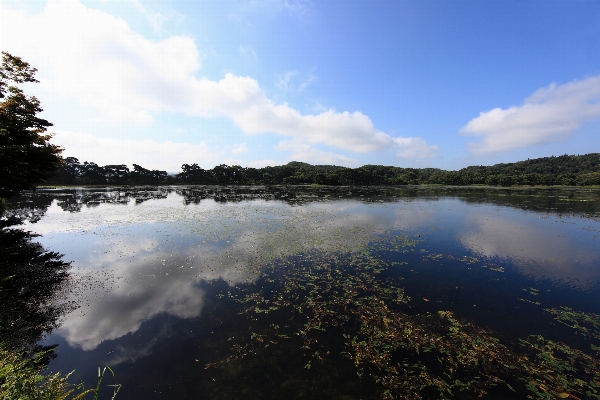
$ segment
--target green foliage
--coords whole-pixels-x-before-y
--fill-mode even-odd
[[[64,378],[59,374],[53,374],[43,375],[37,361],[42,355],[38,354],[31,359],[23,358],[17,353],[8,350],[0,345],[0,398],[10,400],[60,400],[69,398],[73,393],[75,389],[67,381],[68,375]]]
[[[133,164],[134,169],[129,175],[129,179],[137,183],[142,184],[159,184],[165,182],[168,176],[166,171],[153,170],[149,170],[144,168],[137,164]]]
[[[525,340],[521,340],[521,344],[533,356],[520,366],[526,375],[525,381],[527,389],[533,394],[529,398],[544,399],[567,398],[567,397],[576,398],[600,399],[600,361],[597,356],[593,356],[560,342],[548,340],[536,334]]]
[[[46,363],[44,361],[48,356],[47,352],[36,353],[30,359],[16,352],[8,350],[0,345],[0,398],[7,400],[86,400],[90,394],[93,400],[97,400],[100,392],[101,384],[108,370],[114,378],[114,372],[108,367],[98,368],[97,388],[85,390],[83,384],[74,385],[67,381],[73,372],[63,376],[59,373],[47,374],[42,373]],[[111,400],[115,399],[122,385],[110,385],[114,387]]]
[[[600,183],[598,177],[600,173],[600,153],[593,153],[585,155],[565,155],[557,157],[547,157],[506,164],[498,164],[491,166],[471,166],[455,172],[461,178],[461,185],[484,184],[494,186],[510,186],[517,185],[521,186],[552,185],[594,185]],[[436,183],[451,184],[443,181],[430,183]]]
[[[0,104],[0,197],[6,197],[13,196],[24,190],[34,189],[36,184],[43,183],[60,165],[62,148],[49,143],[52,134],[46,134],[47,128],[53,125],[49,122],[36,116],[42,111],[39,100],[32,96],[26,96],[23,91],[15,86],[10,86],[9,83],[37,82],[34,77],[36,69],[32,68],[18,57],[13,56],[6,52],[2,52],[2,64],[0,68],[0,96],[3,100]]]
[[[4,51],[2,53],[2,65],[0,69],[0,98],[4,98],[6,92],[9,88],[8,83],[13,82],[18,84],[28,82],[38,82],[34,76],[38,69],[31,68],[29,64],[25,62],[20,58],[12,55]]]
[[[590,173],[584,173],[577,176],[576,180],[578,185],[582,186],[595,185],[600,185],[600,172],[592,172]]]
[[[134,170],[130,172],[126,165],[108,165],[103,167],[91,162],[80,164],[76,158],[68,158],[49,182],[56,184],[162,184],[169,183],[235,185],[292,185],[313,184],[334,186],[347,185],[405,185],[436,184],[457,186],[474,185],[505,186],[576,185],[582,186],[600,185],[600,154],[590,154],[582,156],[549,157],[509,164],[499,164],[492,166],[472,166],[456,171],[448,171],[432,168],[418,169],[376,165],[367,165],[354,169],[330,165],[312,165],[300,162],[291,162],[285,165],[260,168],[245,168],[238,165],[229,166],[224,164],[216,166],[211,170],[206,170],[195,164],[183,164],[181,173],[171,177],[164,171],[148,170],[134,163]]]
[[[101,384],[104,379],[107,369],[111,374],[113,378],[115,376],[114,371],[109,367],[107,366],[103,368],[98,367],[98,371],[97,384],[95,389],[86,390],[82,394],[77,396],[74,400],[76,400],[84,396],[88,393],[93,393],[93,400],[98,400],[99,395],[101,387]],[[107,385],[113,387],[113,392],[111,400],[114,400],[121,388],[121,384],[116,384],[112,385]]]
[[[562,307],[558,309],[547,309],[547,311],[556,316],[557,321],[574,329],[580,334],[584,336],[585,338],[600,341],[600,315],[592,313],[577,312],[567,307]]]

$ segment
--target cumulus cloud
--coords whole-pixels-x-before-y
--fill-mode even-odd
[[[144,167],[149,166],[153,169],[164,170],[170,172],[180,172],[182,163],[190,163],[202,161],[203,165],[217,164],[220,156],[203,142],[197,144],[166,142],[159,142],[152,140],[140,140],[105,138],[94,136],[89,134],[58,130],[52,141],[65,148],[64,157],[75,156],[81,161],[93,161],[100,165],[115,164],[120,164],[127,159]]]
[[[583,126],[586,122],[600,117],[600,76],[593,76],[588,78],[574,81],[561,85],[554,83],[538,90],[525,100],[522,106],[514,106],[507,109],[496,108],[492,110],[480,113],[479,117],[472,119],[460,132],[465,135],[472,135],[481,137],[481,141],[469,144],[470,151],[476,153],[486,153],[500,151],[506,151],[563,139],[572,135],[574,131]]]
[[[306,162],[311,162],[317,164],[337,165],[348,166],[355,166],[358,164],[358,160],[341,155],[316,149],[307,144],[297,140],[293,140],[291,141],[283,141],[278,144],[277,149],[284,151],[291,152],[289,158],[293,160],[302,160]]]
[[[263,168],[269,166],[274,166],[283,165],[284,163],[280,161],[278,161],[271,159],[265,159],[263,160],[255,160],[248,163],[248,167],[255,168]]]
[[[169,19],[165,14],[150,9],[146,7],[138,0],[131,0],[136,9],[144,16],[155,32],[162,34],[164,23]]]
[[[106,118],[148,124],[153,121],[152,113],[164,110],[176,110],[181,101],[180,91],[174,90],[188,79],[200,66],[198,50],[193,39],[186,36],[174,36],[155,42],[148,40],[132,31],[124,21],[97,10],[88,9],[75,1],[50,1],[40,14],[30,16],[4,9],[2,19],[3,48],[25,58],[39,69],[42,86],[62,96],[76,99],[87,105],[101,110]]]
[[[404,138],[401,137],[393,139],[398,147],[397,154],[398,157],[408,159],[418,160],[434,158],[438,156],[439,147],[435,145],[429,145],[424,139],[416,137],[410,137]]]
[[[245,142],[240,144],[238,144],[233,147],[232,152],[234,154],[239,154],[248,152],[249,150]]]
[[[360,112],[340,112],[330,109],[314,115],[304,115],[287,104],[277,104],[268,98],[255,79],[228,74],[217,82],[195,76],[201,67],[199,51],[193,38],[186,36],[174,36],[158,41],[148,40],[130,29],[126,22],[101,11],[89,9],[76,1],[50,0],[41,14],[31,15],[3,9],[1,31],[5,48],[23,57],[44,72],[40,76],[43,87],[62,96],[72,98],[101,111],[106,119],[151,125],[155,114],[162,112],[184,113],[190,116],[203,117],[224,116],[230,118],[246,134],[272,133],[299,140],[309,145],[321,144],[358,153],[364,153],[397,148],[399,157],[419,158],[418,148],[430,153],[434,149],[419,138],[395,138],[375,128],[369,117]],[[316,78],[311,75],[297,86],[302,89]],[[413,151],[406,151],[407,142],[420,146],[408,145]]]

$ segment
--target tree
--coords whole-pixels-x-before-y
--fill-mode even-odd
[[[78,183],[78,179],[82,172],[82,166],[77,158],[73,157],[66,157],[63,161],[61,167],[51,176],[47,182],[53,184],[74,184]]]
[[[132,183],[137,184],[160,184],[165,182],[168,176],[167,171],[153,170],[149,170],[144,168],[137,164],[133,164],[134,170],[129,174],[129,178]]]
[[[43,182],[56,170],[60,167],[62,159],[60,155],[63,149],[48,142],[54,135],[45,133],[52,124],[46,120],[36,116],[43,111],[37,98],[33,96],[26,96],[21,89],[8,83],[17,84],[27,82],[39,82],[34,78],[37,70],[19,58],[6,52],[2,52],[2,63],[0,67],[0,99],[4,99],[0,104],[0,199],[16,195],[23,190],[35,189],[35,185]]]
[[[99,166],[93,162],[89,162],[85,161],[81,168],[81,178],[85,184],[105,184],[106,180],[105,171],[103,167]]]
[[[124,183],[127,179],[130,173],[129,169],[126,165],[122,164],[120,165],[106,165],[102,168],[104,168],[104,173],[106,180],[108,184],[120,184]]]
[[[203,184],[212,183],[212,177],[209,171],[207,171],[199,167],[198,164],[195,163],[191,165],[187,164],[183,164],[181,173],[177,174],[176,179],[183,183],[194,184]]]

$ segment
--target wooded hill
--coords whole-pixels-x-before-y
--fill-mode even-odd
[[[435,168],[417,169],[375,165],[366,165],[355,169],[330,165],[312,165],[301,162],[292,162],[281,166],[258,168],[244,168],[240,166],[219,165],[209,170],[202,169],[196,164],[183,164],[181,173],[170,175],[165,171],[149,170],[133,163],[133,171],[125,165],[110,165],[100,166],[92,162],[80,163],[78,159],[72,157],[66,158],[60,169],[45,184],[152,184],[232,184],[236,185],[309,184],[336,185],[413,185],[422,184],[507,186],[538,185],[550,186],[555,185],[583,186],[600,185],[600,152],[587,155],[548,157],[491,166],[470,166],[457,171],[447,171]]]

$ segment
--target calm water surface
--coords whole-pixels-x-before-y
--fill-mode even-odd
[[[600,191],[543,189],[534,190],[498,189],[275,188],[161,187],[153,188],[74,189],[41,191],[14,200],[12,213],[29,214],[25,228],[42,235],[38,240],[48,249],[62,253],[72,264],[73,284],[65,298],[79,307],[64,316],[59,328],[45,338],[44,344],[59,344],[50,370],[75,371],[91,387],[98,366],[110,365],[123,387],[118,399],[193,398],[338,398],[343,399],[378,398],[381,392],[375,381],[358,377],[352,361],[343,356],[344,342],[331,338],[331,354],[321,362],[284,339],[246,357],[206,369],[207,365],[228,358],[233,344],[247,342],[260,324],[294,325],[293,314],[265,315],[265,323],[241,313],[242,305],[233,298],[250,293],[277,293],[278,268],[293,268],[306,258],[325,260],[330,253],[339,257],[368,250],[382,267],[381,278],[402,287],[410,299],[405,312],[417,315],[444,310],[484,328],[508,344],[535,333],[559,340],[571,341],[569,328],[557,323],[545,308],[567,306],[580,311],[600,313]],[[403,237],[403,246],[389,245]]]

